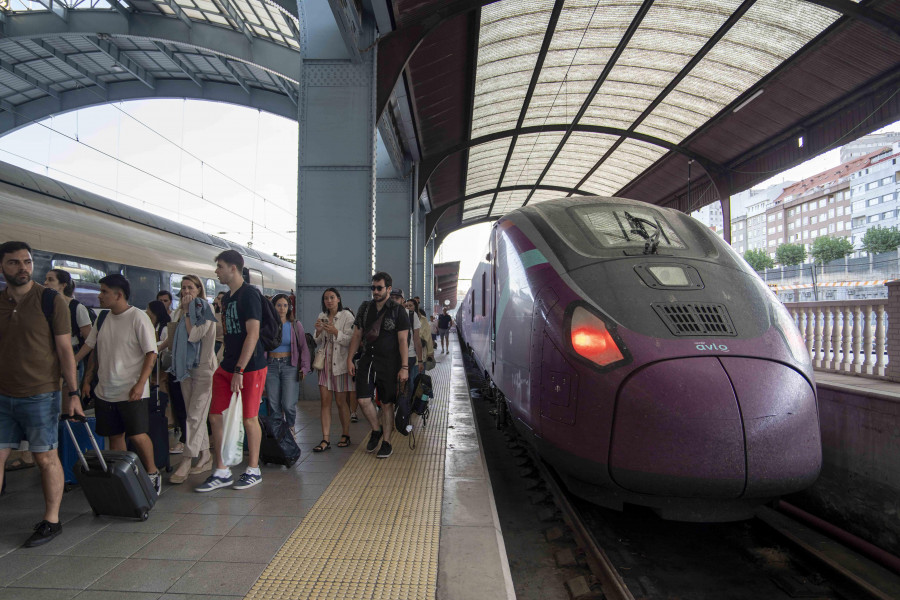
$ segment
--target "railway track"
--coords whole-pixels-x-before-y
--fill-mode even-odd
[[[735,523],[700,524],[663,521],[651,512],[640,509],[617,512],[597,507],[569,494],[557,476],[516,435],[513,428],[504,426],[505,415],[501,405],[492,412],[511,452],[524,451],[536,479],[534,489],[546,490],[544,505],[552,508],[567,527],[578,551],[580,562],[589,567],[592,575],[573,585],[567,582],[569,597],[580,599],[641,600],[645,599],[736,600],[807,598],[822,600],[878,598],[884,600],[900,598],[900,576],[852,552],[784,515],[767,508],[762,509],[756,519]],[[468,370],[471,390],[484,385],[478,374]],[[487,392],[485,402],[495,403]]]

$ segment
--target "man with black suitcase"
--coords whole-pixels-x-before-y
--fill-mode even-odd
[[[39,285],[32,280],[33,260],[30,246],[24,242],[6,242],[0,246],[0,265],[7,287],[0,294],[0,376],[0,487],[4,480],[4,468],[11,449],[18,448],[22,439],[28,439],[30,449],[40,470],[45,501],[44,519],[34,527],[34,532],[24,544],[29,547],[45,544],[60,534],[62,529],[58,516],[64,488],[64,475],[57,451],[60,407],[60,375],[64,377],[71,391],[64,404],[68,413],[82,415],[71,342],[71,328],[66,303],[56,291]]]
[[[156,359],[157,345],[152,323],[145,312],[128,304],[130,284],[124,276],[116,273],[101,278],[98,298],[101,308],[109,310],[98,317],[76,360],[81,360],[96,348],[92,364],[96,364],[98,383],[95,392],[96,430],[99,435],[109,437],[111,450],[126,451],[126,436],[133,445],[158,495],[161,491],[161,476],[155,464],[152,441],[149,435],[149,378]],[[88,393],[91,378],[86,375],[83,392]]]

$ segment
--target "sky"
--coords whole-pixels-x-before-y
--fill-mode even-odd
[[[264,251],[290,257],[295,255],[298,127],[296,121],[249,108],[207,101],[154,99],[116,103],[74,111],[24,127],[0,138],[0,159],[245,245]],[[459,292],[464,293],[488,240],[491,224],[479,224],[450,234],[439,249],[434,262],[461,260]],[[840,164],[838,147],[790,170],[777,174],[756,187],[761,188],[787,180],[799,180]],[[390,165],[378,163],[379,176],[389,176]],[[900,122],[879,131],[899,131]]]

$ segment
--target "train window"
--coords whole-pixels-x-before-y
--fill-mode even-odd
[[[170,291],[173,296],[173,309],[177,308],[179,299],[180,299],[181,283],[184,276],[183,274],[170,273]]]
[[[486,272],[483,272],[482,275],[481,290],[482,288],[482,300],[481,304],[482,310],[482,316],[486,316],[486,294],[487,290],[486,285]]]
[[[126,266],[124,274],[129,281],[131,288],[131,296],[128,303],[143,309],[150,301],[155,300],[157,292],[161,289],[161,283],[159,271],[152,270],[139,267],[130,266]]]
[[[470,303],[471,321],[474,322],[475,314],[475,293],[474,288],[471,293]]]
[[[69,272],[76,284],[74,296],[78,301],[91,308],[99,308],[98,296],[99,292],[99,280],[108,275],[104,263],[95,262],[92,264],[79,260],[68,258],[54,258],[51,262],[51,268],[60,269]]]
[[[659,233],[659,248],[682,249],[686,247],[674,230],[660,213],[648,207],[613,205],[592,205],[594,206],[573,207],[571,210],[579,223],[590,233],[589,238],[594,244],[604,248],[644,247],[647,240]]]
[[[97,284],[99,280],[106,276],[106,271],[86,263],[69,259],[53,259],[51,262],[51,268],[64,270],[68,272],[76,282],[76,287],[81,283],[90,283]]]

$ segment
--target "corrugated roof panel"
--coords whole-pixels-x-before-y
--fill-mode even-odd
[[[517,121],[544,36],[554,2],[550,0],[537,0],[525,3],[499,2],[485,6],[482,10],[472,123],[472,136],[477,137],[489,133],[511,128]]]
[[[508,168],[501,186],[508,186],[534,183],[546,165],[548,160],[556,149],[563,136],[563,132],[548,132],[544,133],[524,135],[519,137],[511,157]]]
[[[507,138],[480,145],[470,149],[465,191],[465,196],[487,189],[496,187],[511,140]]]

